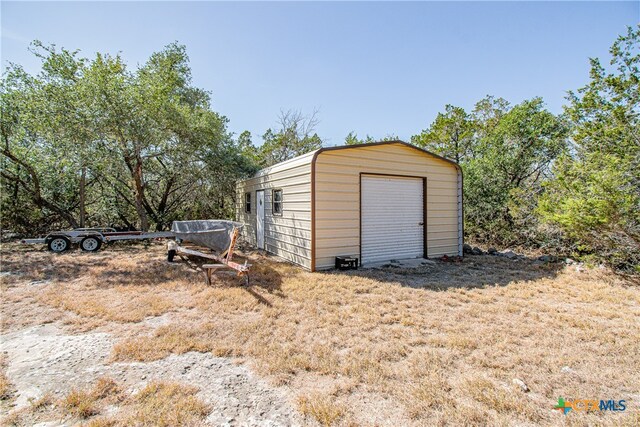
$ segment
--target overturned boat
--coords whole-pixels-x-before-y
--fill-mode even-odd
[[[245,224],[227,220],[211,220],[203,220],[173,221],[171,230],[177,240],[188,242],[211,249],[219,253],[222,253],[228,250],[233,238],[234,231],[241,229]]]
[[[250,265],[246,262],[242,265],[232,261],[236,242],[240,231],[245,224],[226,220],[194,220],[190,221],[174,221],[172,225],[172,232],[177,240],[168,242],[167,249],[167,260],[172,262],[176,254],[192,255],[216,261],[220,264],[203,264],[202,267],[206,274],[207,283],[211,284],[212,275],[216,270],[226,267],[235,270],[239,276],[245,276],[245,283],[249,285],[249,278],[248,274]],[[206,253],[182,246],[183,241],[211,249],[214,253]]]

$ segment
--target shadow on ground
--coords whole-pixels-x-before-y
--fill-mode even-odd
[[[169,263],[156,244],[147,245],[141,244],[112,244],[96,253],[84,253],[76,249],[59,255],[25,246],[11,246],[11,256],[4,252],[2,262],[2,274],[23,280],[38,281],[46,280],[69,281],[81,276],[90,268],[95,279],[93,287],[107,288],[123,284],[143,286],[160,285],[174,281],[206,284],[202,264],[216,262],[205,258],[186,256],[176,256],[173,263]],[[413,268],[392,265],[348,271],[334,270],[318,273],[345,277],[354,276],[385,282],[392,282],[416,289],[445,290],[453,288],[475,288],[489,286],[504,286],[512,282],[530,281],[556,277],[565,266],[563,263],[545,263],[529,258],[509,259],[505,257],[486,255],[468,255],[458,262],[431,261]],[[237,253],[233,260],[241,264],[246,261],[251,265],[248,284],[231,269],[224,269],[214,275],[215,279],[212,286],[241,287],[262,304],[270,306],[269,296],[287,298],[281,287],[285,276],[303,273],[301,268],[282,262],[279,258],[250,250]],[[131,252],[149,254],[131,263],[130,256]]]
[[[44,248],[39,248],[12,243],[2,245],[2,258],[1,269],[4,283],[9,284],[19,281],[40,282],[46,281],[69,282],[84,276],[89,272],[94,279],[89,287],[101,289],[107,289],[124,285],[145,287],[175,283],[189,283],[206,285],[205,274],[201,265],[218,263],[214,260],[193,256],[175,256],[174,262],[168,263],[165,250],[158,244],[125,243],[109,244],[97,252],[83,252],[75,248],[60,254],[51,253]],[[264,255],[251,253],[248,257],[241,253],[237,253],[232,260],[238,264],[251,263],[248,281],[243,277],[239,277],[232,268],[223,268],[214,274],[212,286],[223,287],[240,287],[250,294],[262,304],[272,305],[265,296],[285,297],[282,288],[282,275],[278,269],[284,265],[267,259]],[[207,253],[206,248],[198,248]]]
[[[404,286],[434,290],[447,290],[453,288],[476,288],[490,286],[504,286],[512,282],[531,281],[547,278],[555,278],[566,266],[562,263],[545,263],[532,259],[510,259],[498,256],[484,255],[467,255],[460,261],[445,261],[437,260],[411,268],[388,264],[378,267],[347,271],[332,271],[328,274],[355,276],[388,282],[398,282]]]
[[[250,266],[248,275],[238,276],[236,271],[230,268],[224,268],[216,271],[212,277],[212,282],[211,286],[217,286],[230,287],[235,286],[240,287],[256,299],[258,302],[267,306],[272,306],[272,303],[264,295],[272,295],[279,298],[285,298],[286,296],[282,290],[282,286],[283,278],[281,273],[276,269],[272,267],[272,263],[268,262],[262,262],[253,256],[247,256],[239,254],[233,257],[233,261],[239,264],[243,264],[247,263]],[[202,283],[206,286],[205,273],[202,267],[205,264],[217,263],[216,261],[195,256],[183,256],[181,255],[176,257],[174,262],[182,263],[194,272],[198,273],[197,277],[202,279]]]

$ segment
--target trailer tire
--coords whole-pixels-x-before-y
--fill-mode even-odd
[[[49,239],[47,244],[48,250],[55,253],[61,253],[69,249],[71,244],[69,239],[63,236],[54,236]]]
[[[80,243],[80,247],[83,251],[90,252],[95,252],[99,250],[101,246],[102,242],[98,237],[92,236],[88,236],[83,239],[82,239]]]
[[[176,250],[168,250],[167,254],[167,258],[168,262],[173,262],[173,260],[176,254]]]

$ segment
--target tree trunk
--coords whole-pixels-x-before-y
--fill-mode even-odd
[[[11,216],[13,217],[13,221],[17,223],[18,215],[18,208],[19,186],[19,182],[15,180],[12,195],[12,205]],[[16,165],[16,176],[20,177],[20,169],[21,169],[20,165]]]
[[[133,170],[133,178],[135,190],[135,207],[139,217],[140,223],[140,231],[148,231],[149,225],[148,220],[147,213],[144,207],[144,188],[142,168],[141,159],[138,159]]]
[[[86,215],[86,211],[85,207],[86,201],[86,167],[83,165],[82,167],[79,192],[80,202],[79,208],[80,212],[79,215],[79,227],[85,227]]]
[[[134,191],[134,206],[138,215],[139,223],[139,229],[142,231],[148,231],[149,227],[147,213],[144,204],[145,200],[144,195],[144,184],[142,163],[142,159],[139,151],[132,154],[125,151],[124,156],[124,161],[131,175],[131,180]]]
[[[166,225],[166,217],[169,197],[172,191],[172,188],[175,182],[175,177],[171,176],[167,181],[165,185],[163,193],[157,209],[156,231],[163,231]]]
[[[19,182],[22,187],[28,192],[33,202],[40,208],[45,208],[55,213],[68,222],[71,227],[76,228],[78,227],[75,217],[68,211],[43,198],[41,192],[40,180],[38,175],[33,167],[25,161],[20,159],[11,152],[8,148],[4,148],[0,152],[16,164],[24,168],[31,178],[31,185],[28,185],[25,181],[20,179],[19,176],[13,177],[14,181]],[[12,179],[12,177],[2,174],[5,178]],[[5,145],[8,147],[8,141]]]

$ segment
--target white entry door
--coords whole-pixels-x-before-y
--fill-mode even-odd
[[[265,194],[264,190],[256,191],[257,212],[256,221],[256,242],[257,248],[261,249],[265,249],[265,235],[264,231],[265,215]]]
[[[361,175],[361,252],[362,264],[381,262],[397,259],[419,258],[424,256],[424,182],[422,178],[410,178],[391,176]]]

